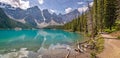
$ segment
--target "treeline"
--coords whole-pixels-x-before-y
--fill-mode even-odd
[[[64,29],[74,31],[74,32],[77,31],[84,32],[90,34],[91,34],[92,38],[93,37],[99,32],[102,32],[108,30],[112,30],[116,29],[119,30],[120,28],[120,1],[118,0],[94,0],[94,3],[92,7],[90,7],[89,2],[90,1],[87,1],[88,5],[88,10],[86,12],[82,12],[81,16],[78,17],[71,22],[68,23],[64,25]]]
[[[69,30],[74,32],[77,31],[85,31],[85,29],[87,26],[87,22],[86,17],[88,17],[84,14],[86,13],[82,13],[82,15],[74,19],[70,22],[64,25],[64,29]]]

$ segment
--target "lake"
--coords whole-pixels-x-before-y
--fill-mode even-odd
[[[49,49],[64,48],[70,47],[75,44],[75,42],[79,41],[77,40],[81,41],[83,40],[83,36],[78,33],[63,31],[64,30],[49,29],[42,29],[38,30],[0,30],[0,52],[1,56],[3,54],[11,53],[12,52],[16,52],[21,50],[24,51],[22,50],[27,50],[36,52],[40,51],[39,52],[42,50]]]

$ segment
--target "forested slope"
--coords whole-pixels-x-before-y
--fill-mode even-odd
[[[13,20],[8,17],[0,7],[0,29],[13,29],[17,27],[25,29],[30,28],[32,28],[30,26],[23,24],[19,22]]]
[[[78,17],[71,22],[68,23],[64,25],[64,29],[70,30],[72,31],[76,31],[85,32],[89,34],[91,34],[91,36],[95,36],[98,32],[108,31],[109,29],[109,31],[118,30],[120,29],[120,1],[118,0],[94,0],[94,3],[92,7],[89,6],[89,2],[88,4],[88,8],[90,8],[85,12],[83,12],[81,16]]]

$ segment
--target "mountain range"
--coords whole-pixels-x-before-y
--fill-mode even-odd
[[[24,24],[22,23],[9,18],[0,7],[0,29],[8,29],[21,28],[25,29],[29,28],[33,27],[28,25],[29,24]]]
[[[19,22],[23,24],[28,24],[26,25],[33,26],[39,28],[41,28],[53,25],[62,25],[73,20],[75,18],[80,15],[80,12],[76,9],[70,12],[70,13],[63,14],[59,13],[61,14],[51,13],[50,14],[49,9],[46,9],[42,10],[37,6],[31,7],[27,9],[22,9],[18,7],[16,7],[16,8],[8,4],[7,4],[0,2],[0,7],[7,16],[14,21]]]

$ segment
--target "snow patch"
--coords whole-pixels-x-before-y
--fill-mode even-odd
[[[61,22],[61,24],[56,22],[53,20],[52,19],[49,23],[49,25],[53,26],[54,25],[63,25]]]
[[[45,18],[43,14],[43,10],[41,13],[42,13],[42,16],[44,20],[44,23],[46,19]]]
[[[25,19],[16,19],[6,13],[8,17],[16,21],[20,22],[24,24],[26,23]]]
[[[44,22],[40,23],[39,24],[35,18],[35,21],[37,25],[38,28],[43,28],[48,26],[48,24]]]
[[[26,23],[25,19],[18,19],[20,20],[15,20],[17,21],[25,24]]]
[[[83,6],[83,7],[78,8],[78,11],[81,13],[87,11],[88,7],[87,6]]]
[[[59,25],[63,25],[64,24],[60,24],[56,22],[53,20],[52,20],[48,23],[44,22],[40,23],[39,24],[35,18],[35,21],[37,25],[38,28],[43,28],[49,26]]]

